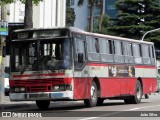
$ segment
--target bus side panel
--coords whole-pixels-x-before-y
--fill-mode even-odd
[[[105,79],[100,79],[101,91],[101,95],[100,95],[102,98],[113,97],[124,95],[134,95],[135,93],[136,80],[138,79],[134,78],[107,78]]]
[[[157,91],[156,90],[156,78],[143,78],[142,82],[143,80],[143,94],[147,94],[153,92]]]
[[[74,78],[74,99],[86,99],[90,97],[90,90],[92,82],[92,79],[86,78]]]
[[[119,82],[115,79],[111,78],[101,78],[100,81],[101,95],[102,98],[108,97],[112,97],[118,95],[116,96],[120,95],[120,86]]]

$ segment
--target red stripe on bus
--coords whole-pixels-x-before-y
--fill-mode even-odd
[[[135,68],[149,68],[156,69],[156,66],[135,66]]]
[[[108,66],[108,64],[96,63],[89,63],[86,65],[91,66]]]
[[[13,75],[13,78],[18,78],[27,77],[40,76],[46,76],[44,77],[49,76],[64,76],[64,73],[54,73],[52,74],[33,74],[19,75]]]

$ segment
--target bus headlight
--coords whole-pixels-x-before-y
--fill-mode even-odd
[[[59,86],[53,86],[53,90],[57,91],[58,89],[59,91]]]
[[[20,92],[24,92],[25,90],[24,86],[23,88],[22,86],[19,90]]]
[[[15,92],[19,92],[19,88],[15,88]]]

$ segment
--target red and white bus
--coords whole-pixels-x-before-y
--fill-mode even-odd
[[[93,107],[97,105],[101,105],[105,99],[122,99],[127,104],[136,104],[141,102],[142,95],[148,94],[156,91],[156,63],[154,45],[153,43],[131,39],[93,33],[83,31],[76,28],[71,27],[69,28],[37,29],[27,29],[14,31],[11,36],[10,67],[10,87],[11,91],[10,96],[11,101],[36,101],[37,106],[41,109],[46,109],[49,107],[50,101],[71,100],[84,100],[84,104],[88,107]]]

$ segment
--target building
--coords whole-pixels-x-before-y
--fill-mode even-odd
[[[40,2],[38,6],[34,6],[33,11],[33,27],[38,28],[55,27],[63,27],[65,26],[66,10],[66,0],[43,0],[43,2]]]
[[[74,24],[74,28],[75,27],[85,30],[87,28],[88,22],[88,11],[89,13],[88,4],[88,0],[84,0],[84,4],[81,6],[76,5],[78,4],[78,0],[70,0],[70,5],[73,9],[74,7],[74,10],[76,17]]]
[[[65,26],[66,6],[66,0],[43,0],[43,2],[40,2],[38,6],[34,5],[33,8],[33,27],[39,28],[40,27],[63,27]],[[6,5],[5,10],[5,17],[7,21],[12,23],[19,22],[17,23],[22,22],[20,23],[24,22],[24,17],[25,5],[18,1],[15,2],[11,4]]]
[[[90,15],[89,17],[89,15],[90,9],[89,11],[90,7],[90,4],[89,6],[88,0],[85,0],[83,5],[81,6],[79,6],[77,5],[79,0],[70,0],[70,5],[73,9],[74,7],[74,10],[76,15],[76,19],[74,25],[74,26],[84,30],[86,30],[88,25]],[[109,16],[112,20],[113,19],[116,17],[117,11],[115,7],[115,4],[117,0],[104,0],[104,10],[105,14]],[[98,22],[98,17],[100,16],[101,12],[101,8],[100,4],[101,4],[100,0],[99,0],[95,6],[94,7],[94,23],[97,24]]]

